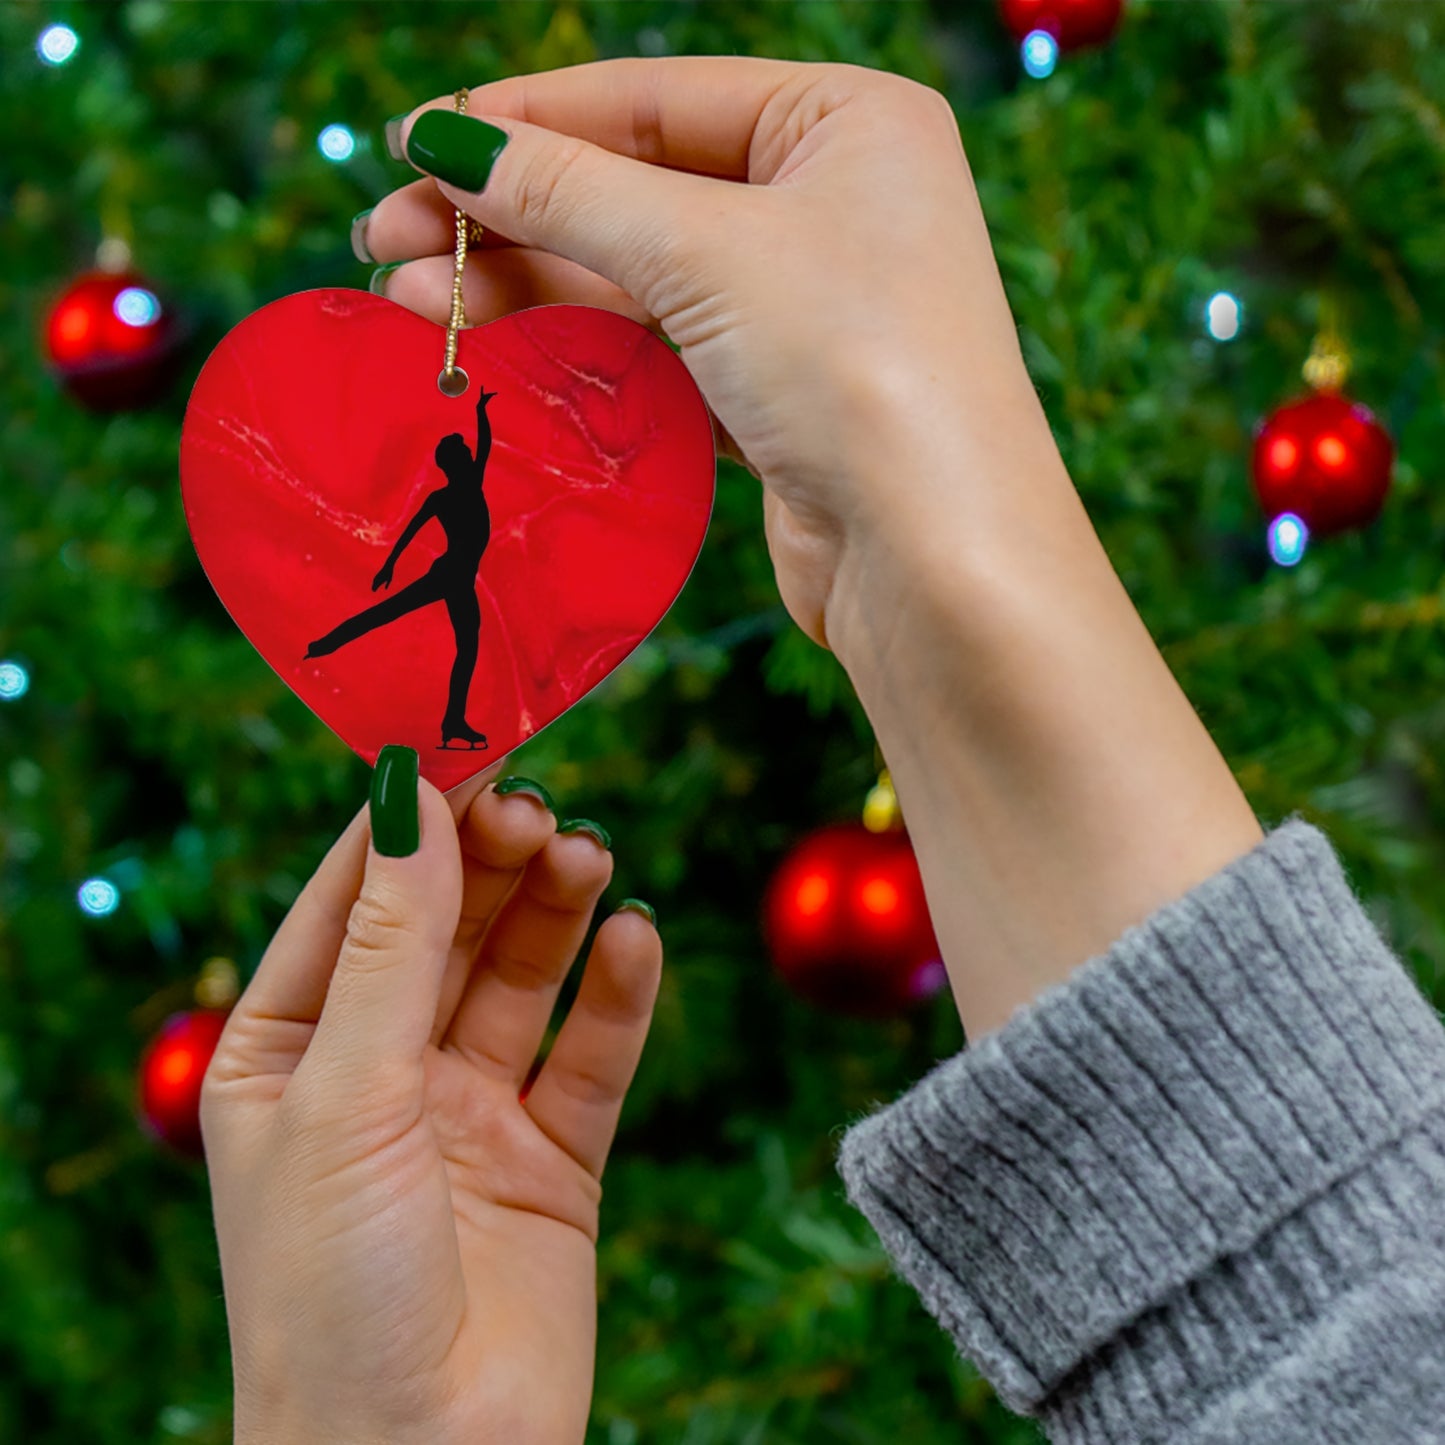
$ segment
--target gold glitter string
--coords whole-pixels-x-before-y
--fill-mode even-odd
[[[459,332],[466,325],[463,295],[463,276],[469,241],[481,242],[482,227],[471,220],[459,208],[455,213],[455,249],[451,312],[447,331],[444,368],[438,377],[438,388],[449,397],[458,397],[466,391],[469,381],[466,372],[455,365]],[[454,93],[454,107],[458,114],[466,114],[469,91],[463,87]]]

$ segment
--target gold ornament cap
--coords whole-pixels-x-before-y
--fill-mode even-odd
[[[1303,378],[1311,388],[1318,391],[1335,392],[1342,390],[1349,374],[1350,360],[1343,340],[1335,333],[1323,332],[1315,338],[1311,352],[1302,369]]]
[[[901,812],[889,771],[885,767],[880,773],[877,782],[869,792],[865,801],[862,816],[863,823],[869,831],[879,833],[902,828]]]
[[[1303,378],[1308,386],[1317,391],[1336,392],[1342,390],[1349,375],[1351,363],[1350,354],[1342,333],[1339,300],[1331,294],[1325,293],[1320,297],[1318,327],[1310,353],[1302,368]]]
[[[203,965],[194,990],[195,1001],[200,1007],[210,1009],[230,1009],[239,997],[239,976],[237,966],[231,959],[219,955],[207,960]]]

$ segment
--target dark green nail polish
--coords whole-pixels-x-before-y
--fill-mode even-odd
[[[379,266],[373,272],[369,282],[368,289],[372,294],[384,297],[386,293],[386,287],[388,276],[406,262],[398,262]]]
[[[419,846],[419,819],[418,790],[419,758],[416,749],[388,744],[380,751],[373,774],[370,796],[370,816],[373,842],[377,852],[388,857],[404,857],[415,853]]]
[[[367,244],[366,227],[373,208],[368,208],[357,214],[352,220],[350,230],[350,242],[352,250],[358,261],[372,265],[376,264],[376,258],[371,254]]]
[[[587,819],[571,819],[560,824],[557,831],[562,834],[587,833],[605,849],[610,850],[612,845],[610,836],[606,829],[594,821]]]
[[[654,909],[644,901],[636,898],[629,898],[624,900],[618,905],[617,912],[626,911],[633,911],[643,915],[651,924],[656,925],[656,914]]]
[[[522,793],[537,798],[550,811],[555,812],[555,803],[549,791],[539,782],[520,776],[510,776],[495,784],[493,790],[496,794],[505,796],[516,793]]]
[[[480,192],[485,186],[495,162],[510,138],[505,132],[486,122],[451,111],[432,109],[419,116],[406,140],[406,158],[417,167],[448,183],[468,192]]]
[[[391,117],[385,122],[384,133],[386,148],[392,159],[399,161],[405,160],[401,136],[402,127],[409,112]]]

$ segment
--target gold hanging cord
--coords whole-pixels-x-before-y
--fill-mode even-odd
[[[467,373],[455,365],[459,330],[466,325],[463,295],[463,276],[469,240],[480,243],[483,233],[480,224],[470,220],[459,208],[455,213],[455,249],[451,312],[447,330],[444,367],[437,380],[438,388],[448,397],[458,397],[465,393],[469,383]],[[470,91],[464,88],[454,93],[454,107],[458,114],[466,114]]]

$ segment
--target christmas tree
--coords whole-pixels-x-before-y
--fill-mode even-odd
[[[386,158],[381,123],[425,99],[505,75],[623,54],[744,53],[885,67],[938,87],[953,101],[1033,375],[1080,493],[1135,603],[1267,825],[1298,811],[1328,831],[1378,922],[1437,1003],[1445,1001],[1445,649],[1441,649],[1445,342],[1445,10],[1358,0],[1286,6],[1134,0],[1111,41],[1076,50],[1015,39],[986,0],[469,5],[125,2],[6,5],[0,13],[3,473],[0,495],[0,1218],[0,1439],[55,1445],[230,1441],[231,1384],[225,1317],[204,1167],[162,1147],[137,1124],[137,1060],[168,1015],[189,1007],[205,959],[236,959],[242,983],[324,849],[367,795],[368,769],[295,699],[234,627],[200,569],[182,517],[175,461],[186,392],[211,344],[255,307],[308,286],[367,285],[346,241],[351,216],[414,174]],[[600,690],[513,755],[511,770],[545,781],[567,813],[605,821],[618,859],[610,904],[631,893],[655,903],[669,958],[655,1025],[605,1181],[595,1439],[597,1445],[1032,1441],[897,1279],[833,1170],[838,1131],[963,1045],[949,995],[881,1022],[829,1013],[789,993],[769,966],[759,916],[769,878],[792,844],[829,821],[855,818],[879,767],[868,726],[837,663],[795,629],[777,600],[753,477],[723,462],[711,531],[692,579],[660,628]],[[1273,557],[1249,472],[1256,424],[1305,389],[1299,369],[1324,335],[1348,349],[1350,397],[1368,404],[1396,447],[1391,489],[1377,522],[1327,538],[1276,531]],[[46,318],[99,254],[133,289],[131,325],[175,318],[143,405],[91,412],[58,372]]]

